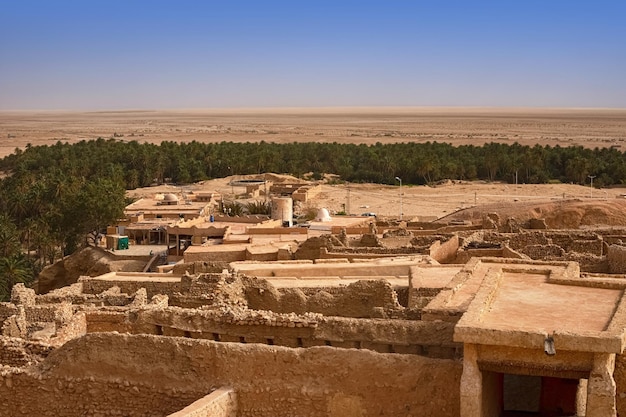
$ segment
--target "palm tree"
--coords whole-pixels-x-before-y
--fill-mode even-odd
[[[32,270],[24,258],[20,256],[8,257],[0,258],[0,300],[7,301],[10,299],[11,290],[16,283],[28,283],[32,280],[33,276]]]
[[[245,205],[245,209],[249,215],[256,215],[258,214],[263,215],[271,215],[271,204],[267,202],[259,201],[253,201],[255,202],[250,202]]]
[[[20,246],[19,233],[13,222],[6,215],[0,215],[0,257],[9,257],[18,255],[20,252]]]

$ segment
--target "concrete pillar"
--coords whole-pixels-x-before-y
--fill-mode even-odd
[[[460,383],[461,390],[460,395],[460,414],[464,417],[482,417],[482,411],[483,387],[482,374],[477,364],[478,354],[478,349],[477,345],[471,344],[464,344],[464,351],[463,370]]]
[[[613,376],[615,365],[615,354],[601,353],[594,354],[594,361],[593,368],[588,379],[586,417],[616,417],[616,385]]]

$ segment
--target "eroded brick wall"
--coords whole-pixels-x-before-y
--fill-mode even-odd
[[[163,385],[154,385],[151,380],[129,382],[119,377],[110,380],[106,375],[101,375],[97,378],[76,376],[41,375],[24,372],[13,374],[0,374],[0,417],[23,417],[27,416],[48,417],[80,417],[84,416],[101,417],[117,417],[121,416],[144,417],[164,417],[181,409],[207,393],[201,389],[211,389],[203,387],[182,388],[178,387],[172,389]]]
[[[167,337],[122,335],[109,333],[88,335],[70,342],[58,350],[31,374],[22,373],[11,377],[11,382],[0,381],[6,389],[0,389],[0,416],[43,416],[76,417],[85,415],[106,417],[122,415],[141,416],[164,416],[191,403],[217,387],[228,386],[234,389],[239,400],[239,417],[297,416],[301,417],[388,416],[459,417],[459,384],[462,366],[458,361],[432,359],[411,355],[387,355],[364,351],[319,347],[307,349],[289,349],[275,346],[223,343]],[[32,401],[34,392],[38,401]]]
[[[163,282],[139,280],[106,280],[92,279],[88,277],[82,277],[81,280],[83,287],[83,292],[86,294],[98,294],[103,292],[114,286],[116,286],[120,288],[121,293],[129,294],[133,294],[141,288],[146,288],[148,299],[157,294],[161,294],[170,295],[181,291],[180,282],[178,281]]]
[[[611,273],[622,274],[626,273],[626,247],[619,245],[610,245],[608,249],[608,253],[607,255],[609,271]]]
[[[226,342],[255,343],[292,347],[328,346],[357,349],[366,349],[383,353],[405,353],[437,358],[459,358],[461,354],[461,345],[452,341],[454,323],[435,321],[358,319],[335,317],[325,317],[309,313],[303,315],[281,314],[266,311],[240,310],[228,308],[217,311],[196,311],[172,307],[164,309],[150,309],[129,314],[122,312],[91,312],[87,314],[88,332],[115,331],[142,334],[173,336]]]

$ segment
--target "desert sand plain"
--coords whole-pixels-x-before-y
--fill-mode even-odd
[[[490,142],[570,146],[600,147],[617,146],[626,148],[626,109],[554,109],[532,108],[477,108],[407,107],[365,108],[215,109],[142,111],[138,110],[83,112],[45,111],[35,112],[0,111],[0,158],[12,152],[18,147],[53,144],[59,140],[70,142],[100,137],[110,138],[115,135],[122,140],[157,143],[165,140],[211,142],[231,141],[235,142],[260,141],[283,143],[295,142],[384,143],[437,141],[457,145],[468,144],[479,145]]]
[[[479,145],[490,142],[589,147],[614,147],[626,151],[626,109],[461,108],[298,108],[294,109],[216,109],[190,110],[67,112],[58,111],[0,112],[0,158],[28,145],[50,145],[58,141],[71,142],[100,137],[154,143],[165,141],[234,142],[261,141],[281,143],[299,142],[380,143],[437,141],[458,145],[468,144]],[[542,185],[471,183],[449,182],[435,187],[405,185],[402,190],[402,211],[405,218],[434,216],[441,217],[463,208],[484,204],[553,201],[575,198],[582,199],[607,200],[619,198],[626,190],[615,188],[593,191],[587,186],[564,184]],[[325,185],[324,190],[314,204],[338,211],[345,209],[351,213],[373,212],[385,216],[400,215],[400,187],[366,184],[336,185]],[[228,179],[208,181],[198,187],[220,191],[227,195],[239,191],[228,186]],[[152,193],[158,189],[149,189],[137,194]]]

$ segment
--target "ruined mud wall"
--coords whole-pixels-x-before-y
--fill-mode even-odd
[[[295,277],[299,278],[308,277],[340,277],[352,279],[369,278],[373,278],[377,279],[385,276],[400,277],[404,276],[408,277],[410,266],[419,261],[413,260],[391,262],[363,261],[349,262],[344,255],[341,259],[325,260],[313,263],[302,261],[272,264],[255,264],[255,268],[248,268],[240,270],[247,275],[260,278],[267,277]]]
[[[50,342],[56,346],[60,346],[75,338],[82,336],[87,333],[87,324],[86,315],[82,312],[75,314],[65,323],[60,327],[57,325],[56,333]]]
[[[245,291],[248,307],[257,310],[268,310],[279,313],[294,313],[301,314],[307,312],[319,313],[328,316],[336,316],[362,318],[383,317],[392,311],[401,309],[397,296],[391,284],[383,280],[365,280],[356,282],[344,287],[310,290],[295,288],[278,290],[269,282],[265,280],[247,279]]]
[[[570,252],[566,254],[558,260],[567,261],[573,261],[579,263],[581,272],[596,273],[610,273],[609,268],[609,264],[608,260],[606,256],[599,256],[587,253]]]
[[[557,245],[551,244],[533,244],[519,248],[519,251],[527,256],[532,259],[539,260],[555,260],[560,259],[566,254],[563,248]]]
[[[196,262],[207,262],[211,261],[216,262],[226,262],[226,263],[238,261],[243,261],[247,260],[247,248],[243,245],[238,245],[238,242],[232,245],[226,245],[218,250],[206,251],[185,251],[184,256],[185,263]],[[274,260],[277,260],[277,252],[273,253]]]
[[[51,346],[44,343],[26,341],[20,338],[4,337],[0,336],[0,366],[21,367],[38,362],[47,356],[53,349]],[[2,386],[0,383],[0,392]]]
[[[608,268],[610,273],[618,274],[622,274],[626,273],[626,247],[619,245],[610,245],[608,249],[607,257],[608,261]]]
[[[88,415],[114,416],[123,413],[134,416],[163,416],[203,396],[216,387],[229,386],[235,389],[239,402],[239,417],[265,417],[288,416],[311,417],[388,416],[459,417],[459,384],[462,366],[458,361],[430,359],[411,355],[387,355],[370,352],[319,347],[308,349],[289,349],[275,346],[223,343],[176,338],[111,334],[93,334],[73,341],[51,354],[41,367],[42,381],[25,374],[13,377],[10,386],[0,391],[0,404],[11,404],[11,408],[1,407],[7,415],[30,415],[70,417]],[[126,411],[121,407],[136,407],[136,412]],[[37,391],[38,401],[30,399]]]
[[[1,302],[3,303],[0,303],[0,323],[4,322],[5,320],[11,316],[16,315],[18,312],[18,307],[14,304],[5,302]]]
[[[504,252],[502,248],[488,248],[486,249],[462,249],[458,251],[454,260],[454,263],[467,263],[471,258],[486,257],[494,257],[498,258],[503,257]]]
[[[362,259],[388,258],[392,256],[415,255],[424,255],[428,254],[428,248],[417,248],[405,247],[397,248],[375,247],[352,247],[348,248],[340,247],[336,247],[329,251],[325,248],[321,248],[319,254],[319,259],[346,259],[350,261]]]
[[[552,243],[550,239],[546,235],[544,232],[522,232],[518,233],[513,233],[505,235],[508,237],[510,247],[516,250],[521,250],[527,246],[531,246],[548,245]],[[490,241],[496,237],[494,235],[490,235]]]
[[[170,295],[176,292],[181,292],[180,278],[176,278],[166,282],[143,280],[136,279],[132,280],[119,279],[113,280],[93,279],[89,277],[81,277],[80,280],[83,286],[83,292],[86,294],[98,294],[103,292],[114,286],[119,287],[120,291],[126,294],[133,294],[141,288],[145,288],[149,298],[157,294],[161,294]]]
[[[119,416],[142,417],[164,417],[181,409],[207,393],[196,386],[188,389],[180,388],[173,389],[165,385],[153,385],[149,379],[141,381],[137,380],[130,382],[125,380],[119,375],[104,375],[85,377],[78,375],[66,376],[53,373],[40,375],[37,373],[19,371],[12,373],[0,373],[0,417],[23,417],[27,416],[50,417],[80,417],[85,416],[114,417]]]
[[[567,252],[589,253],[600,257],[603,253],[603,240],[595,233],[576,233],[572,232],[562,233],[548,233],[547,235],[551,242],[563,248]]]
[[[149,300],[158,295],[168,296],[169,304],[189,308],[195,308],[220,302],[246,305],[241,280],[232,274],[212,273],[204,273],[193,276],[189,275],[166,277],[158,277],[161,281],[155,279],[151,280],[112,279],[101,279],[86,277],[82,277],[80,283],[84,289],[83,299],[79,303],[89,303],[104,306],[124,306],[139,302],[138,298]]]
[[[454,324],[447,322],[355,319],[336,317],[324,317],[314,314],[277,314],[272,312],[223,308],[219,311],[197,311],[171,307],[164,309],[151,309],[133,312],[100,311],[87,313],[88,332],[116,331],[129,333],[174,336],[225,342],[254,343],[292,347],[331,346],[346,348],[367,349],[383,353],[405,353],[437,358],[458,358],[461,354],[461,345],[452,341]]]
[[[459,248],[459,239],[458,235],[454,235],[449,239],[442,243],[442,241],[438,240],[433,243],[429,249],[429,253],[432,258],[437,261],[441,263],[451,263],[455,261],[456,255]]]

